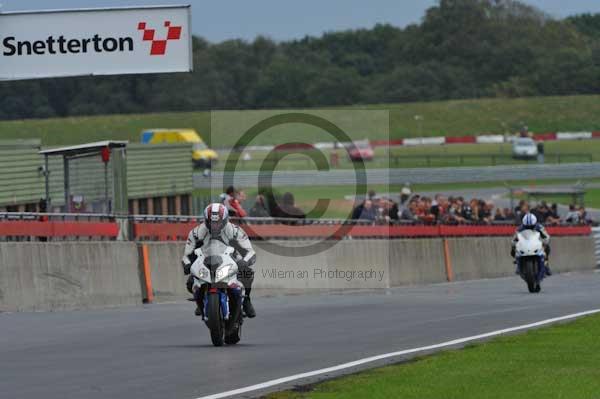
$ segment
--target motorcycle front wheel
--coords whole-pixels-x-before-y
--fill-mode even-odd
[[[220,307],[220,301],[218,293],[210,293],[207,298],[208,304],[207,308],[208,312],[207,317],[208,315],[207,325],[210,331],[211,339],[214,346],[222,346],[224,343],[224,325],[222,317],[222,313]]]
[[[538,275],[537,262],[532,259],[525,259],[523,262],[523,275],[528,287],[528,291],[531,293],[539,293],[541,289],[540,285],[537,281],[537,273]]]

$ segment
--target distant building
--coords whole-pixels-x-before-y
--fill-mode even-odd
[[[192,214],[193,203],[192,199],[193,187],[192,179],[193,167],[190,158],[191,144],[160,144],[149,146],[138,144],[128,144],[126,150],[126,186],[116,188],[120,190],[125,189],[127,194],[127,205],[130,214],[185,215]],[[40,140],[14,140],[0,142],[0,212],[40,212],[41,199],[46,196],[45,177],[46,172],[44,156],[39,154],[41,149]],[[108,172],[105,178],[103,162],[99,154],[92,156],[73,157],[69,162],[69,204],[65,204],[64,164],[62,156],[48,156],[49,192],[51,203],[50,212],[103,213],[106,209],[105,199],[107,186],[110,199],[113,194],[113,174]],[[106,165],[111,170],[112,158]]]

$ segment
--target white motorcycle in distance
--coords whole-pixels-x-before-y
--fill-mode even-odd
[[[210,331],[213,346],[232,345],[238,343],[241,338],[241,327],[243,322],[242,305],[244,290],[243,284],[237,280],[238,268],[237,263],[233,260],[234,249],[217,240],[211,240],[204,248],[195,250],[197,257],[191,268],[191,272],[194,278],[194,296],[197,300],[201,294],[203,296],[204,312],[203,319]]]
[[[534,230],[525,230],[517,234],[518,241],[515,248],[517,268],[520,275],[527,284],[530,293],[538,293],[542,290],[540,284],[546,275],[546,257],[544,248],[540,233]]]

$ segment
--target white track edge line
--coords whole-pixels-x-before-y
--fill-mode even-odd
[[[524,330],[590,315],[600,313],[600,309],[586,311],[549,319],[533,323],[504,329],[473,336],[461,338],[432,345],[373,356],[334,366],[303,373],[280,378],[249,386],[224,392],[201,397],[196,399],[218,399],[225,398],[260,390],[286,383],[346,369],[377,361],[409,354],[443,348],[491,337],[507,334],[512,332]]]

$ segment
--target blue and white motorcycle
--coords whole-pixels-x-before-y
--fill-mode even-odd
[[[238,343],[241,338],[241,329],[243,321],[242,310],[242,303],[244,295],[244,285],[237,279],[238,267],[233,257],[235,250],[218,240],[211,240],[203,247],[195,250],[197,257],[191,268],[191,272],[194,278],[194,296],[197,301],[202,299],[204,306],[203,319],[210,331],[213,346],[232,345]]]
[[[520,275],[527,284],[530,293],[539,293],[541,290],[541,283],[546,275],[546,255],[540,233],[534,230],[525,230],[518,233],[515,251],[516,256],[517,270]]]

